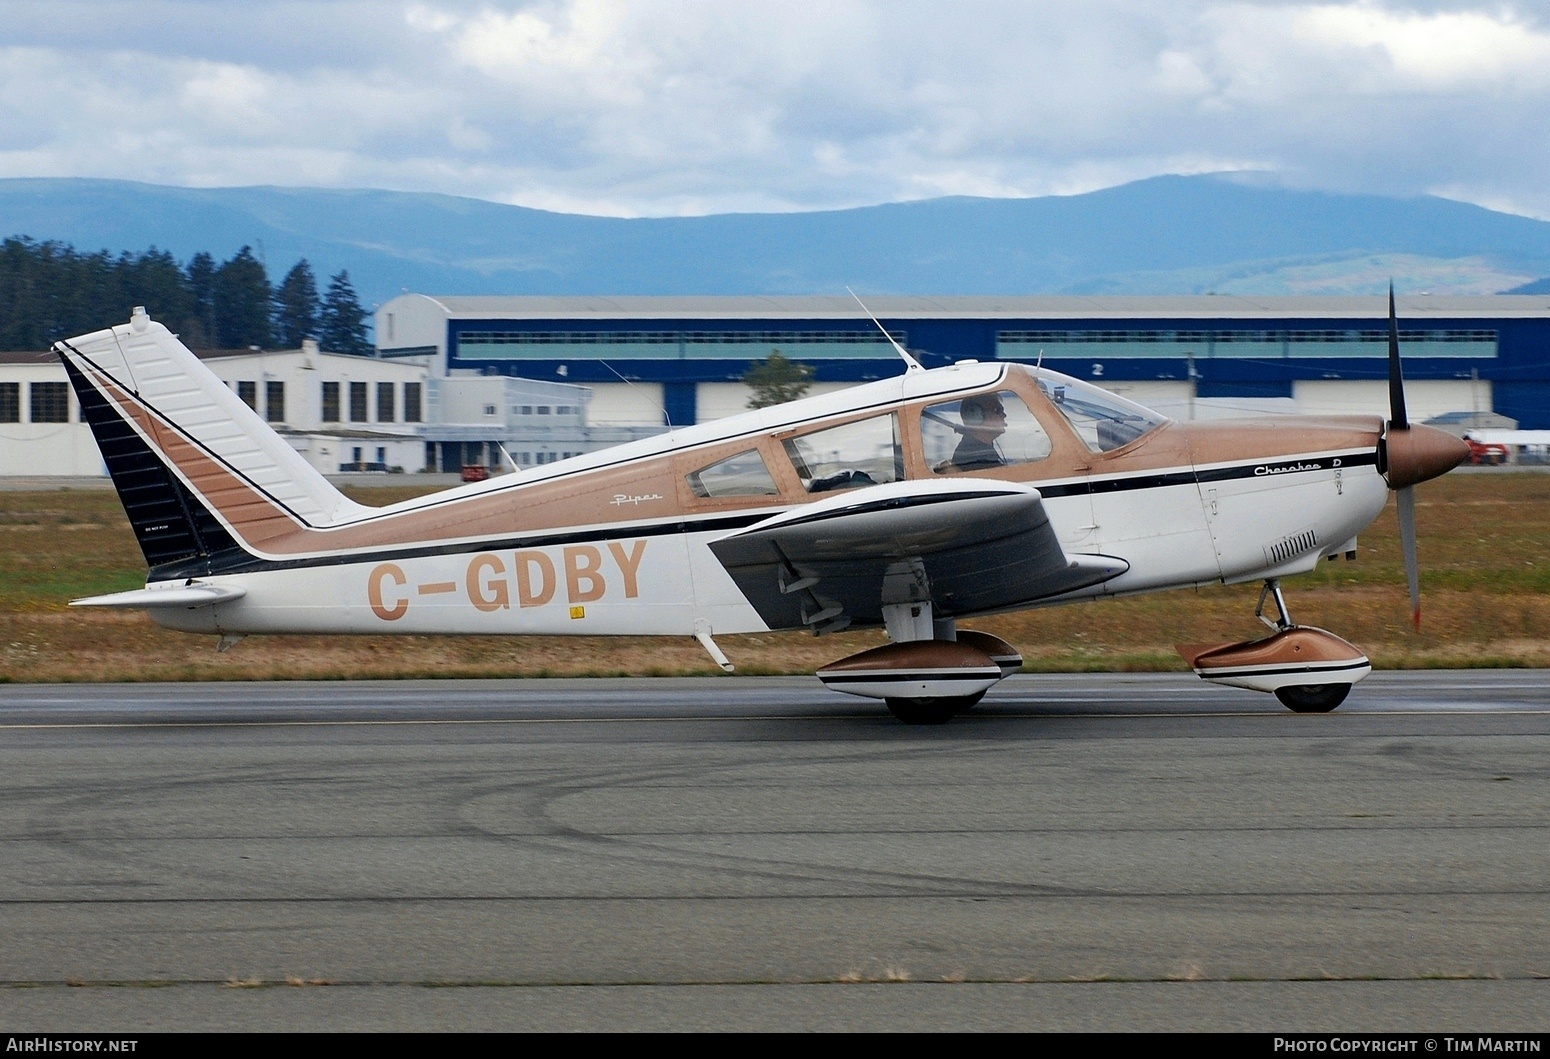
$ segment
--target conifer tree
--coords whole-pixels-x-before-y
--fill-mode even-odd
[[[303,258],[288,272],[276,292],[274,300],[274,328],[276,340],[281,349],[299,349],[304,339],[317,338],[319,330],[320,302],[315,277],[308,262]]]
[[[234,349],[255,346],[266,348],[271,345],[270,315],[273,292],[264,267],[252,254],[249,246],[243,246],[233,258],[223,264],[214,272],[214,294],[215,336],[221,347]]]
[[[208,252],[198,252],[190,261],[185,272],[191,300],[191,321],[183,326],[185,342],[193,349],[206,349],[215,347],[215,338],[214,278],[217,264]]]
[[[0,245],[0,348],[9,351],[39,350],[47,348],[52,318],[51,294],[58,282],[52,260],[58,246],[50,242],[38,243],[26,236],[6,238]]]
[[[116,266],[119,303],[122,309],[121,322],[128,319],[133,306],[144,306],[152,318],[162,321],[173,330],[180,330],[192,315],[193,301],[185,275],[170,252],[153,248],[139,255],[122,254]]]
[[[372,351],[365,321],[366,314],[349,279],[347,270],[332,277],[322,305],[319,326],[319,344],[325,351],[358,355],[369,355]]]

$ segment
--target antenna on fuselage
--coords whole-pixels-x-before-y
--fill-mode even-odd
[[[885,336],[896,351],[906,364],[906,373],[926,370],[903,346],[901,346],[870,311],[855,292],[847,286],[846,289],[857,302],[866,314]]]
[[[643,393],[646,393],[631,380],[622,374],[610,364],[605,361],[599,361],[601,364],[632,389],[639,390]],[[647,395],[647,400],[661,412],[670,435],[674,428],[671,418],[665,407],[665,403],[658,403]]]

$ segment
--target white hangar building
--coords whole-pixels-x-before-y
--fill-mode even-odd
[[[425,419],[431,380],[426,358],[388,361],[322,352],[309,340],[301,349],[286,351],[211,351],[198,354],[203,362],[319,470],[331,474],[357,470],[424,469],[427,449],[419,431]],[[93,476],[107,473],[88,426],[83,420],[61,364],[52,353],[0,353],[0,476]]]

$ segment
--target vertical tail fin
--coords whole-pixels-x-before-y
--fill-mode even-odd
[[[276,521],[295,527],[330,525],[368,511],[342,495],[163,327],[137,308],[130,323],[54,344],[147,560],[152,568],[204,557],[251,542],[250,523],[272,536]]]

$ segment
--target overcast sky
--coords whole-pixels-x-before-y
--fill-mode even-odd
[[[1455,0],[1357,0],[1331,3],[1056,0],[914,3],[897,0],[485,0],[338,0],[0,0],[0,176],[91,176],[197,186],[267,184],[437,191],[572,212],[648,215],[828,208],[956,194],[1018,196],[1081,192],[1158,174],[1238,170],[1294,186],[1400,194],[1432,193],[1550,219],[1550,3]]]

